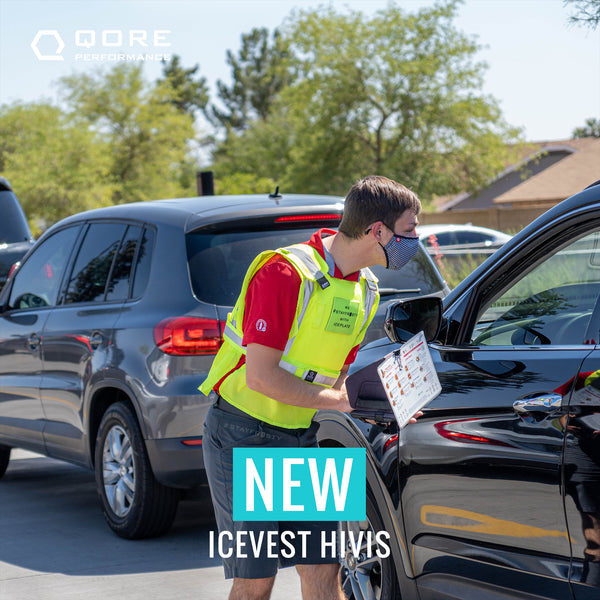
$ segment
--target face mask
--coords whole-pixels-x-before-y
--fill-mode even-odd
[[[389,243],[384,246],[381,244],[385,254],[387,263],[386,268],[390,270],[399,270],[404,266],[414,257],[418,250],[419,244],[419,237],[407,237],[394,234]]]

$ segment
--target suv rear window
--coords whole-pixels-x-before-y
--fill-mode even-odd
[[[295,229],[285,229],[218,233],[198,232],[187,234],[186,239],[189,269],[193,290],[197,298],[205,302],[226,306],[233,306],[240,292],[244,276],[253,259],[262,251],[286,246],[307,241],[316,230],[312,228]],[[443,281],[424,250],[420,248],[415,258],[400,271],[390,271],[379,265],[371,269],[379,279],[379,285],[382,295],[391,295],[409,291],[413,295],[421,295],[437,292],[444,287]]]

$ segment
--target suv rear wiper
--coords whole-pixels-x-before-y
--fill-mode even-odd
[[[407,289],[385,288],[379,288],[380,297],[381,296],[393,295],[400,294],[421,294],[421,288]]]

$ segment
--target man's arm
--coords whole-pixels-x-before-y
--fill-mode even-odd
[[[347,366],[343,370],[335,385],[329,388],[307,382],[302,380],[283,369],[279,365],[283,352],[254,342],[247,345],[246,362],[246,382],[249,388],[282,403],[295,406],[317,409],[333,409],[345,412],[352,411],[344,383]]]

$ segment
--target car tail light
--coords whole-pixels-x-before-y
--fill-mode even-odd
[[[318,214],[296,215],[291,215],[279,217],[275,219],[275,223],[292,222],[322,221],[334,220],[339,221],[341,220],[341,215],[336,213],[329,214]]]
[[[202,438],[193,438],[189,439],[181,440],[181,443],[186,446],[191,447],[202,446],[203,442]]]
[[[384,453],[391,449],[394,445],[397,445],[399,437],[398,434],[393,434],[384,444],[383,453],[384,451]]]
[[[154,329],[154,337],[156,344],[161,351],[170,355],[215,355],[223,342],[223,335],[224,323],[214,319],[191,317],[175,317],[164,319]]]

